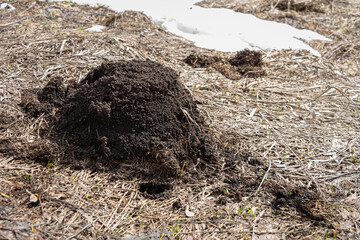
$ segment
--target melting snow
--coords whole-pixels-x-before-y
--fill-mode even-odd
[[[99,25],[95,25],[90,28],[85,29],[88,31],[103,32],[101,31],[107,27],[100,25]]]
[[[317,56],[321,55],[302,40],[317,40],[330,41],[332,40],[310,30],[300,30],[285,24],[260,19],[250,14],[239,13],[229,9],[215,8],[204,8],[193,5],[199,0],[93,0],[73,0],[74,3],[96,5],[96,4],[105,5],[116,11],[132,10],[137,11],[142,11],[151,18],[153,22],[159,25],[168,31],[177,35],[181,36],[194,42],[196,46],[211,49],[227,52],[238,51],[246,48],[253,49],[293,49],[306,50]]]
[[[0,5],[0,9],[3,10],[9,10],[10,11],[15,10],[15,7],[10,4],[6,3],[1,3]]]

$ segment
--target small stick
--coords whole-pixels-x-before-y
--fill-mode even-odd
[[[64,39],[62,42],[60,49],[59,55],[62,55],[62,53],[64,49],[65,45],[67,41],[67,39]]]
[[[0,24],[0,27],[4,27],[9,26],[14,24],[19,23],[25,20],[38,17],[42,15],[41,14],[37,14],[37,15],[25,17],[20,19],[16,21],[3,24]]]
[[[80,231],[66,239],[66,240],[70,240],[70,239],[74,238],[80,234],[93,224],[98,221],[101,217],[105,217],[106,216],[102,216],[100,217],[99,217],[93,221],[88,224],[80,230]]]
[[[180,108],[183,112],[189,123],[190,124],[191,124],[190,122],[194,123],[195,125],[199,127],[200,131],[201,129],[197,122],[192,118],[191,118],[190,114],[185,110],[186,109]]]
[[[260,189],[264,181],[268,175],[269,172],[271,168],[271,160],[269,160],[269,166],[261,182],[259,186],[254,194],[254,196],[256,196]]]

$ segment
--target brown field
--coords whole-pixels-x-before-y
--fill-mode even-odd
[[[314,30],[334,40],[330,42],[315,41],[308,43],[323,56],[318,58],[305,51],[283,50],[262,50],[258,52],[224,53],[195,47],[192,42],[164,31],[142,13],[129,11],[117,13],[104,7],[80,6],[66,1],[53,3],[25,0],[7,1],[15,7],[14,11],[0,9],[0,239],[351,239],[360,239],[360,146],[359,141],[360,121],[360,2],[356,0],[278,0],[218,0],[198,3],[204,7],[224,7],[255,15],[260,18],[287,23],[295,27]],[[167,124],[188,138],[183,141],[174,134],[171,143],[162,142],[149,150],[150,161],[137,152],[98,155],[97,143],[84,147],[89,139],[66,135],[57,119],[59,112],[64,112],[76,129],[78,117],[91,118],[91,113],[79,111],[79,115],[74,115],[63,107],[71,101],[64,97],[57,105],[38,98],[42,88],[57,78],[62,83],[52,88],[55,92],[70,95],[92,70],[105,62],[121,62],[125,64],[134,60],[157,62],[162,65],[146,65],[180,83],[184,85],[175,85],[187,102],[175,93],[166,102],[176,99],[176,104],[167,106],[166,113],[173,114],[171,107],[186,104],[189,108],[181,109],[186,119],[178,125]],[[94,24],[107,25],[102,32],[85,31]],[[190,155],[183,154],[187,151],[185,145],[195,149]],[[154,110],[157,116],[165,110],[157,106]],[[92,97],[92,88],[81,96]],[[106,153],[108,143],[104,140],[102,152]],[[202,149],[205,141],[209,155]],[[151,75],[160,85],[161,79]],[[122,82],[114,87],[125,87]],[[145,147],[153,146],[150,140]],[[143,147],[137,141],[137,149]]]

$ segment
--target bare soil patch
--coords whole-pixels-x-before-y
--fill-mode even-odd
[[[330,38],[332,42],[313,42],[309,44],[323,55],[320,59],[304,51],[282,51],[260,50],[263,75],[240,74],[229,62],[236,54],[197,48],[191,42],[162,30],[142,13],[130,11],[116,13],[104,7],[81,6],[67,2],[11,1],[16,10],[1,12],[0,25],[0,239],[7,239],[214,239],[325,239],[331,237],[342,239],[359,239],[359,179],[359,109],[360,56],[359,47],[359,1],[332,1],[330,6],[318,1],[257,1],[219,0],[202,2],[203,6],[226,7],[267,19],[287,23],[297,27],[314,30]],[[144,123],[156,138],[152,143],[147,137],[119,143],[129,147],[129,155],[116,148],[116,138],[125,139],[133,134],[111,126],[111,122],[133,125],[139,137],[147,134],[138,123]],[[152,82],[141,78],[143,71],[121,71],[113,64],[118,62],[123,66],[147,62],[141,69],[159,70]],[[218,159],[212,160],[193,137],[206,140],[210,135],[210,148]],[[217,69],[216,62],[232,68],[235,80],[230,79]],[[140,104],[130,104],[124,109],[101,96],[117,101],[137,100]],[[152,103],[162,105],[171,121],[167,123],[159,107],[146,105],[140,96]],[[192,54],[204,67],[190,66],[183,60]],[[110,91],[111,87],[132,91],[133,98]],[[113,110],[119,113],[134,112],[126,123],[120,114],[108,117]],[[86,31],[94,24],[107,25],[102,32]],[[320,4],[311,8],[295,8],[301,2]],[[275,6],[279,2],[294,4],[282,11]],[[130,89],[130,80],[136,75],[136,88]],[[97,80],[94,68],[105,75]],[[159,95],[152,95],[148,90],[152,85]],[[91,131],[101,126],[101,137]],[[147,116],[159,121],[146,122]],[[144,86],[144,94],[140,94],[139,86]],[[151,153],[143,155],[145,149]]]
[[[281,0],[272,5],[275,8],[281,10],[292,10],[298,12],[319,12],[323,13],[325,12],[325,8],[331,5],[332,1],[328,0],[307,1],[301,0]]]
[[[203,68],[207,68],[212,67],[221,73],[226,77],[233,80],[238,80],[245,76],[254,77],[260,76],[265,74],[265,71],[261,68],[263,67],[262,54],[257,51],[251,51],[247,49],[236,53],[236,55],[230,58],[225,58],[221,56],[211,55],[210,56],[201,54],[190,54],[185,60],[186,63],[193,67]]]

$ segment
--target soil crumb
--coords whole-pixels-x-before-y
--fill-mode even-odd
[[[48,113],[52,123],[52,138],[63,145],[67,145],[66,149],[74,159],[90,159],[89,165],[93,165],[94,161],[103,165],[113,165],[126,161],[132,163],[143,163],[151,168],[152,173],[169,176],[176,175],[184,171],[191,171],[199,161],[204,162],[216,161],[211,138],[204,129],[204,121],[192,99],[191,94],[178,79],[178,74],[172,69],[151,61],[121,61],[112,63],[104,63],[90,72],[80,83],[69,85],[66,89],[59,78],[53,79],[42,89],[31,95],[25,93],[22,105],[26,111],[32,115],[37,115],[42,112]]]
[[[257,77],[265,74],[265,71],[262,69],[263,65],[262,56],[261,52],[257,51],[252,51],[248,49],[244,50],[236,53],[236,55],[230,58],[220,57],[222,56],[216,56],[194,53],[190,54],[184,61],[189,65],[196,68],[207,68],[212,67],[221,73],[226,77],[233,80],[237,80],[244,76]]]

